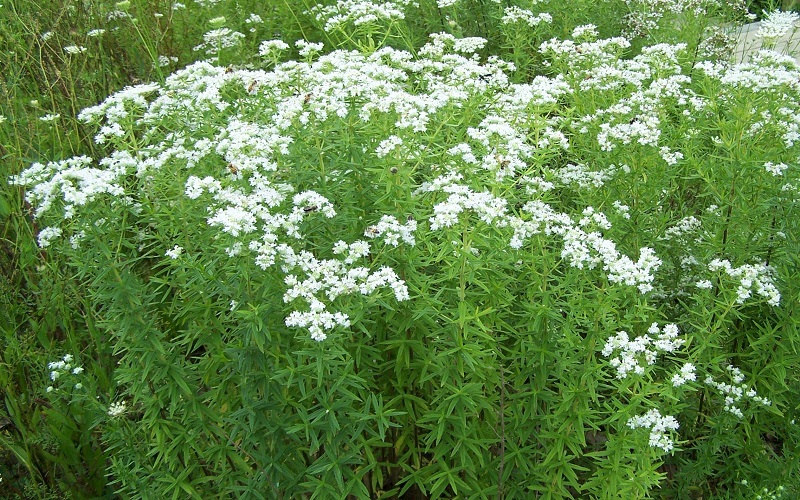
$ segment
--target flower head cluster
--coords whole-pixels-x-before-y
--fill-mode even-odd
[[[780,293],[774,283],[772,276],[772,268],[764,264],[752,265],[746,264],[739,267],[733,267],[729,261],[724,259],[715,259],[710,262],[708,267],[710,271],[715,272],[720,271],[739,281],[737,288],[737,296],[736,303],[741,304],[751,297],[753,290],[758,295],[767,299],[768,304],[774,306],[779,305],[781,297]]]
[[[309,11],[318,21],[322,22],[326,31],[330,31],[349,25],[358,26],[378,22],[386,22],[405,19],[405,8],[411,5],[417,5],[414,0],[394,0],[377,2],[372,0],[337,0],[334,5],[327,5],[319,4],[313,7]]]
[[[183,251],[183,248],[178,245],[176,245],[171,249],[166,251],[165,254],[167,256],[174,260],[179,258]]]
[[[206,55],[215,56],[222,50],[228,48],[238,46],[245,37],[242,33],[223,27],[206,32],[203,36],[203,43],[194,47],[193,51],[203,51]]]
[[[645,366],[652,365],[657,361],[659,353],[675,352],[685,341],[678,337],[679,330],[675,324],[667,324],[661,330],[657,323],[653,323],[645,334],[632,339],[627,332],[621,331],[607,340],[602,352],[604,357],[616,356],[610,359],[610,365],[616,369],[618,379],[625,379],[631,372],[639,375],[645,374]]]
[[[118,418],[124,415],[127,411],[127,406],[125,401],[115,402],[108,406],[107,414],[112,418]]]
[[[685,241],[687,236],[695,233],[701,228],[701,221],[694,216],[690,216],[682,219],[665,230],[664,233],[663,239],[668,240]]]
[[[659,410],[653,409],[642,415],[630,418],[627,424],[631,429],[646,428],[650,430],[649,445],[655,448],[659,448],[666,453],[670,452],[674,447],[674,442],[670,436],[668,431],[678,431],[679,424],[675,417],[668,415],[662,416]]]
[[[400,224],[396,217],[388,215],[383,215],[378,223],[367,228],[364,235],[370,238],[377,238],[382,237],[385,244],[397,247],[401,240],[405,243],[411,246],[415,246],[415,238],[414,234],[417,228],[417,223],[413,219],[409,219],[406,224]]]
[[[74,55],[80,54],[86,52],[87,48],[82,46],[78,46],[72,45],[70,46],[66,46],[65,45],[64,50],[67,54]]]
[[[643,293],[651,292],[655,272],[662,263],[653,250],[647,247],[640,249],[640,257],[636,262],[619,252],[613,242],[605,238],[597,231],[586,231],[588,225],[594,225],[602,229],[609,229],[611,225],[605,215],[594,211],[593,207],[587,207],[577,223],[567,214],[557,212],[541,201],[532,201],[525,204],[521,209],[531,217],[527,220],[509,213],[506,199],[485,192],[476,192],[467,186],[456,182],[461,179],[460,174],[452,173],[423,184],[416,192],[442,192],[450,194],[445,201],[435,204],[433,208],[434,215],[429,219],[431,231],[454,226],[462,213],[474,213],[483,222],[498,228],[511,228],[514,232],[509,243],[511,248],[518,249],[533,235],[542,233],[561,237],[564,243],[562,255],[570,265],[579,269],[602,267],[610,281],[636,287]]]
[[[285,42],[281,40],[269,40],[261,42],[259,46],[259,54],[263,56],[271,56],[285,50],[289,49],[289,45]]]
[[[37,162],[17,176],[11,179],[14,184],[33,185],[26,194],[26,199],[37,207],[33,216],[38,217],[50,209],[55,200],[59,200],[64,202],[64,219],[70,219],[77,208],[85,205],[101,195],[106,194],[117,197],[124,196],[125,192],[120,184],[120,180],[134,163],[133,159],[122,153],[112,160],[110,156],[105,164],[95,167],[91,158],[84,156],[75,157],[60,161],[43,164]],[[60,230],[54,227],[53,234],[40,233],[40,246],[47,246],[52,238],[60,234]]]
[[[780,176],[784,174],[788,167],[785,163],[779,163],[767,162],[763,165],[766,171],[774,176]]]
[[[48,363],[47,367],[50,372],[49,377],[54,384],[47,387],[46,391],[49,393],[55,390],[55,385],[59,380],[62,383],[71,376],[80,374],[85,370],[80,366],[76,365],[74,362],[74,356],[67,354],[60,360]],[[81,389],[83,385],[79,382],[74,384],[74,389]]]
[[[552,16],[548,13],[543,13],[535,14],[529,10],[515,6],[505,7],[503,18],[501,20],[503,24],[512,24],[520,22],[524,23],[531,27],[535,27],[542,23],[552,23]]]
[[[574,185],[581,189],[602,187],[607,181],[613,178],[616,173],[616,169],[614,166],[604,169],[595,171],[583,164],[570,164],[563,167],[552,170],[552,173],[559,182],[565,186]]]
[[[713,377],[709,376],[704,380],[705,384],[715,389],[724,399],[724,410],[740,418],[744,415],[738,404],[745,398],[749,399],[764,406],[771,406],[771,401],[758,395],[754,389],[748,388],[744,381],[745,378],[740,369],[729,364],[726,368],[731,378],[732,384],[715,381]]]
[[[762,20],[756,33],[756,37],[771,40],[777,40],[784,36],[797,29],[800,16],[797,12],[776,10],[771,12]]]
[[[674,374],[671,380],[673,386],[676,387],[681,386],[688,382],[696,380],[696,368],[694,364],[690,363],[685,363],[681,368],[679,372]]]
[[[392,289],[396,300],[403,301],[409,298],[408,290],[405,284],[391,268],[383,267],[376,271],[371,271],[366,267],[356,267],[351,265],[358,259],[369,254],[369,245],[365,242],[358,242],[348,245],[341,240],[334,245],[334,254],[348,254],[343,261],[333,259],[321,260],[316,258],[309,252],[296,253],[286,245],[280,247],[282,267],[286,274],[285,281],[287,288],[283,300],[288,303],[298,299],[304,300],[310,306],[306,312],[298,310],[291,312],[284,322],[287,326],[305,328],[309,330],[312,340],[321,341],[327,337],[327,331],[339,326],[347,328],[350,324],[348,316],[341,312],[330,312],[325,304],[319,297],[324,296],[327,301],[333,301],[340,296],[356,293],[371,295],[379,288],[388,287]],[[306,279],[299,278],[294,272],[302,273]]]

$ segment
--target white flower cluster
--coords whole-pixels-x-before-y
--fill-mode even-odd
[[[393,0],[377,2],[372,0],[337,0],[335,5],[327,5],[319,4],[311,8],[309,12],[319,21],[323,23],[325,31],[331,31],[349,24],[356,26],[378,22],[386,22],[405,19],[405,9],[410,5],[416,6],[417,2],[410,0]]]
[[[116,124],[130,117],[129,112],[135,110],[141,110],[147,107],[147,96],[159,90],[159,85],[151,83],[127,87],[116,93],[111,95],[98,105],[83,109],[78,115],[78,119],[85,123],[93,123],[97,121],[102,117],[106,119],[108,124]],[[95,140],[99,141],[97,135]]]
[[[248,32],[255,33],[256,31],[255,25],[263,24],[263,19],[257,14],[251,13],[249,17],[245,20],[246,24],[251,25],[251,29],[250,27]]]
[[[170,66],[170,65],[178,62],[178,58],[173,56],[159,55],[156,65],[161,68]]]
[[[592,171],[585,164],[570,164],[563,167],[551,170],[552,173],[560,183],[566,186],[571,185],[577,185],[580,189],[595,188],[600,188],[617,173],[617,169],[613,166],[608,168],[596,171]]]
[[[296,41],[295,45],[299,50],[299,55],[305,57],[309,57],[322,51],[324,44],[319,42],[310,42],[301,39]]]
[[[488,224],[492,224],[497,219],[501,220],[500,225],[506,225],[503,220],[506,215],[507,200],[495,196],[486,191],[478,193],[466,186],[457,184],[450,184],[441,188],[442,192],[450,193],[446,201],[436,204],[433,208],[434,215],[430,218],[430,229],[435,231],[445,227],[450,227],[458,222],[459,214],[465,211],[474,211],[481,220]]]
[[[176,245],[171,249],[166,251],[165,254],[167,256],[174,260],[179,258],[183,251],[183,248],[178,245]]]
[[[532,11],[515,6],[505,7],[503,18],[500,20],[505,24],[513,24],[519,22],[523,22],[531,27],[535,27],[542,23],[552,23],[552,16],[548,13],[544,13],[534,14]]]
[[[542,233],[563,238],[564,247],[561,255],[574,267],[580,269],[602,267],[611,282],[637,287],[642,294],[652,290],[655,270],[662,264],[651,248],[640,248],[640,259],[635,262],[618,251],[615,244],[595,231],[588,232],[583,229],[592,224],[602,229],[608,229],[612,226],[605,215],[594,211],[593,207],[587,207],[576,224],[568,214],[556,212],[548,205],[539,201],[528,202],[522,207],[522,211],[531,215],[531,220],[526,220],[508,213],[506,199],[485,192],[476,192],[467,186],[456,182],[461,179],[461,174],[451,173],[421,185],[416,193],[443,192],[448,194],[448,199],[433,206],[434,215],[429,219],[431,231],[454,226],[463,212],[473,212],[483,222],[498,228],[512,228],[514,233],[509,242],[511,248],[519,250],[532,235]]]
[[[222,27],[208,32],[203,35],[203,42],[192,49],[196,52],[203,51],[206,55],[215,56],[222,50],[228,48],[238,46],[245,37],[242,33],[232,30],[226,27]]]
[[[761,38],[769,40],[776,40],[781,38],[792,32],[798,28],[798,20],[800,20],[800,16],[797,12],[776,10],[769,13],[761,22],[755,36]]]
[[[597,30],[597,26],[590,24],[585,25],[580,25],[574,28],[571,34],[572,39],[578,41],[581,39],[585,39],[589,41],[594,41],[600,36]]]
[[[613,63],[622,53],[626,49],[630,47],[630,42],[624,37],[614,37],[608,39],[584,41],[579,43],[573,40],[561,40],[553,38],[540,44],[538,51],[544,55],[580,68]],[[581,33],[581,38],[589,38],[590,32],[586,31]]]
[[[737,288],[737,303],[741,304],[751,297],[754,290],[759,296],[766,298],[769,305],[776,306],[780,304],[781,295],[773,281],[772,275],[773,271],[772,268],[764,264],[752,265],[747,264],[734,268],[728,260],[722,259],[715,259],[710,262],[708,267],[710,271],[715,272],[721,271],[733,278],[739,280],[739,284]]]
[[[697,232],[701,227],[701,221],[693,216],[689,216],[682,219],[665,230],[664,233],[663,239],[668,240],[676,239],[680,241],[685,240],[686,236]]]
[[[66,53],[72,55],[82,54],[88,50],[86,47],[80,46],[70,45],[72,46],[66,46],[63,48]]]
[[[709,386],[717,390],[720,395],[724,397],[724,410],[740,418],[744,415],[742,410],[737,406],[745,397],[764,406],[771,406],[771,401],[765,398],[758,396],[757,392],[751,388],[749,390],[744,382],[745,378],[740,369],[729,364],[726,368],[730,376],[733,383],[716,382],[713,377],[709,376],[705,379],[705,383]]]
[[[281,40],[269,40],[267,41],[263,41],[259,46],[259,54],[263,56],[271,56],[285,50],[289,49],[290,47],[287,43]]]
[[[417,228],[417,222],[410,218],[405,224],[400,224],[396,217],[388,215],[383,215],[378,224],[368,227],[365,232],[365,236],[372,238],[382,237],[385,244],[397,247],[401,240],[406,244],[413,246],[415,245],[415,238],[414,234]]]
[[[60,227],[50,226],[41,229],[37,236],[37,242],[40,248],[45,248],[49,246],[53,240],[61,236],[62,230]]]
[[[50,209],[56,200],[62,200],[64,204],[64,218],[68,219],[72,217],[76,209],[89,203],[102,194],[106,194],[116,197],[122,197],[126,194],[119,181],[128,173],[128,169],[135,164],[134,160],[125,153],[120,153],[101,162],[100,168],[91,166],[94,160],[85,156],[74,157],[69,159],[45,164],[35,163],[19,175],[11,178],[12,184],[33,186],[26,192],[26,200],[36,207],[34,217],[39,217]],[[45,247],[54,238],[61,234],[60,228],[48,228],[40,232],[39,239],[40,246]]]
[[[674,446],[674,440],[669,436],[669,431],[678,431],[679,424],[675,417],[669,415],[663,416],[657,409],[653,409],[642,415],[630,418],[627,424],[631,429],[646,428],[650,430],[649,443],[650,447],[659,448],[667,453],[673,450]]]
[[[69,376],[81,374],[84,370],[81,366],[77,366],[73,363],[74,358],[71,354],[67,354],[60,360],[48,363],[47,367],[50,372],[49,375],[51,381],[55,382],[58,380],[62,380]],[[50,384],[45,391],[49,393],[55,390],[54,386]],[[73,385],[75,389],[81,389],[83,385],[79,382]]]
[[[375,153],[378,158],[383,158],[390,154],[393,151],[400,148],[403,144],[403,140],[399,137],[395,135],[392,135],[381,141],[375,151]]]
[[[673,324],[667,324],[662,329],[654,322],[648,329],[647,334],[639,336],[632,340],[627,332],[621,331],[607,340],[602,352],[603,357],[609,357],[617,353],[608,363],[617,370],[617,379],[624,379],[631,373],[642,375],[645,371],[645,366],[654,364],[657,360],[659,353],[674,352],[686,341],[678,337],[679,331],[677,326]]]
[[[113,403],[108,407],[107,414],[112,418],[117,418],[123,416],[127,410],[127,406],[125,400],[118,402]]]
[[[780,176],[784,174],[788,167],[785,163],[778,163],[776,164],[772,162],[767,162],[763,165],[766,171],[774,176]]]
[[[673,386],[676,387],[681,386],[690,381],[696,381],[696,368],[694,364],[690,363],[685,363],[681,368],[679,372],[674,374],[671,380]]]
[[[746,13],[745,2],[720,2],[716,0],[625,0],[629,13],[624,17],[625,27],[624,34],[632,38],[648,36],[652,32],[662,28],[667,27],[678,30],[683,29],[682,20],[701,18],[708,16],[723,5],[740,9]]]
[[[751,56],[749,62],[733,65],[723,63],[699,62],[694,67],[720,86],[716,91],[718,102],[724,103],[731,99],[741,99],[743,92],[752,94],[754,102],[758,102],[761,96],[770,94],[769,107],[778,111],[769,120],[770,133],[780,135],[786,147],[791,149],[800,139],[800,102],[797,97],[800,92],[800,65],[794,57],[767,50],[762,50]],[[751,124],[757,129],[765,127],[764,113],[753,112],[752,116],[758,123]],[[769,172],[775,175],[776,168],[772,167]]]
[[[672,151],[668,146],[663,146],[659,148],[659,152],[662,158],[669,166],[676,165],[684,156],[682,152],[676,151]]]
[[[567,258],[572,266],[581,269],[585,267],[592,269],[602,264],[602,268],[606,271],[609,281],[637,287],[642,294],[649,292],[653,289],[654,272],[661,266],[661,261],[656,255],[653,249],[646,247],[640,248],[640,258],[635,262],[628,257],[620,254],[613,242],[602,237],[600,233],[594,232],[587,233],[578,227],[572,227],[563,234],[564,246],[562,257]]]
[[[630,219],[630,207],[624,204],[618,200],[613,201],[613,205],[617,212],[622,218],[626,219]]]
[[[316,259],[310,252],[295,253],[290,247],[284,245],[279,248],[283,263],[282,268],[286,274],[284,281],[288,288],[284,295],[284,301],[288,303],[300,298],[309,304],[309,311],[292,311],[284,322],[288,326],[308,329],[313,340],[322,341],[328,336],[325,332],[339,326],[347,328],[350,324],[348,316],[341,312],[331,313],[317,295],[323,294],[330,302],[340,296],[356,293],[371,295],[379,288],[388,287],[392,289],[396,300],[403,301],[409,298],[408,290],[405,284],[391,268],[383,267],[373,273],[367,267],[347,267],[359,258],[369,255],[369,248],[367,242],[358,242],[348,245],[341,241],[335,244],[334,252],[338,254],[347,253],[347,258],[343,261],[331,259],[323,260]],[[302,280],[292,273],[295,269],[307,276]]]

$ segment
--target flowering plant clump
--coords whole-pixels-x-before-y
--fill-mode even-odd
[[[718,438],[739,461],[777,468],[792,459],[768,451],[768,442],[738,446],[768,428],[787,448],[798,443],[780,413],[796,411],[785,400],[799,382],[770,372],[782,331],[792,321],[786,303],[799,297],[791,277],[796,247],[800,144],[796,144],[800,73],[796,62],[766,51],[745,65],[696,60],[687,43],[662,43],[635,49],[625,36],[601,37],[598,26],[582,23],[567,31],[572,37],[545,39],[521,66],[496,55],[480,56],[488,40],[435,32],[422,45],[400,48],[376,39],[347,50],[307,40],[294,41],[300,60],[284,58],[293,41],[270,40],[260,43],[261,66],[223,67],[214,58],[187,65],[160,82],[130,86],[78,114],[105,153],[32,164],[11,181],[26,188],[44,250],[67,255],[88,288],[119,359],[114,376],[121,395],[104,409],[112,475],[125,495],[229,495],[270,497],[560,497],[617,495],[630,499],[696,487],[689,457],[712,456]],[[339,2],[310,9],[317,21],[340,33],[388,22],[407,41],[406,3]],[[499,10],[498,23],[537,31],[553,19],[522,8]],[[718,488],[737,488],[729,458],[703,464]],[[210,57],[223,38],[219,29],[205,38]],[[737,406],[745,396],[754,401],[752,422]],[[735,384],[716,382],[723,361]],[[527,78],[536,57],[546,61],[540,74]],[[456,9],[459,3],[438,2],[440,9]],[[664,464],[679,472],[666,479]],[[648,447],[636,446],[649,430]],[[722,428],[736,416],[736,430]]]

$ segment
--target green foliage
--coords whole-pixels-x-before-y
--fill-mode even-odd
[[[4,75],[0,151],[9,168],[0,181],[0,388],[0,495],[30,497],[235,498],[778,498],[798,495],[798,353],[798,150],[796,130],[798,66],[775,55],[742,67],[719,66],[701,44],[712,26],[742,19],[743,11],[729,2],[706,2],[695,16],[660,11],[655,25],[636,32],[637,1],[575,2],[559,10],[543,2],[517,2],[529,17],[513,18],[505,1],[395,2],[406,15],[330,24],[337,3],[230,1],[37,3],[13,0],[0,9]],[[53,178],[62,182],[48,193],[30,194]],[[289,47],[264,48],[264,40],[283,40]],[[324,47],[293,45],[298,38]]]

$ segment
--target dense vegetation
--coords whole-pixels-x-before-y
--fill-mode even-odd
[[[736,26],[763,15],[760,43],[769,49],[783,33],[797,29],[798,15],[725,0],[621,0],[556,2],[475,0],[275,2],[221,0],[86,2],[11,0],[0,7],[2,89],[0,128],[0,302],[0,496],[30,498],[792,498],[800,495],[799,314],[800,64],[777,51],[754,52],[742,63],[733,59]]]

